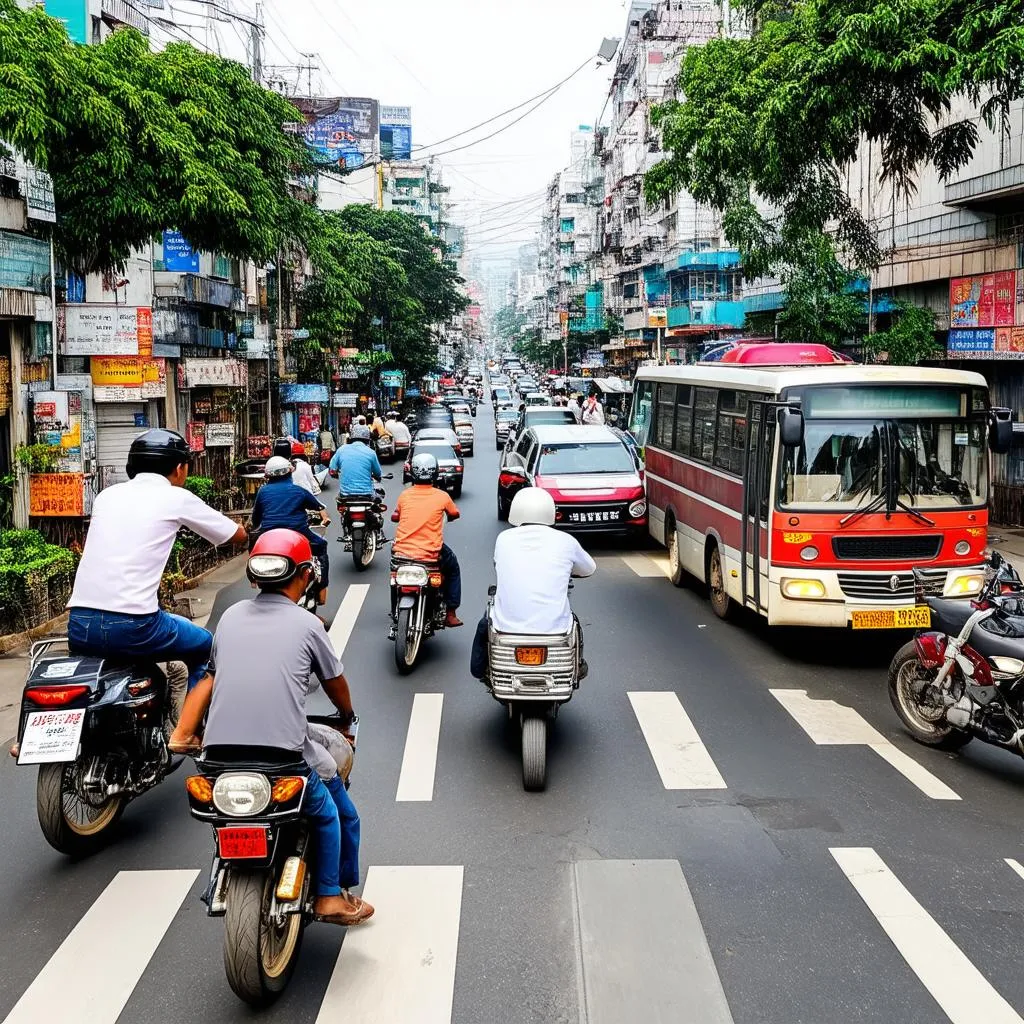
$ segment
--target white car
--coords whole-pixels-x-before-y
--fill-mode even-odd
[[[456,411],[453,415],[455,432],[458,437],[463,453],[466,457],[471,457],[474,452],[475,433],[471,418],[465,414]]]

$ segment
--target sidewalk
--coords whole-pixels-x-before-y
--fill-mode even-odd
[[[992,524],[989,528],[989,547],[997,551],[1016,566],[1018,570],[1024,572],[1024,528],[1004,526],[997,524]]]

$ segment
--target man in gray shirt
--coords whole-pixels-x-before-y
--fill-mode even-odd
[[[317,772],[328,753],[309,739],[306,712],[306,698],[320,685],[348,722],[354,717],[347,681],[320,619],[296,605],[317,569],[308,540],[293,530],[270,530],[258,540],[248,560],[247,575],[262,591],[254,600],[236,603],[223,614],[215,634],[209,668],[214,677],[204,742],[206,746],[232,745],[273,747],[300,754],[311,767],[302,811],[315,823],[319,847],[316,910],[318,919],[345,925],[359,924],[374,913],[371,906],[348,891],[359,883],[358,854],[360,835],[359,817],[336,771],[326,785]],[[197,687],[186,701],[180,725],[201,720],[204,687]]]

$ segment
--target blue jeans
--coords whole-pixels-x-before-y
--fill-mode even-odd
[[[189,690],[205,675],[213,640],[212,633],[182,617],[160,610],[149,614],[137,615],[77,607],[70,609],[68,629],[69,648],[71,652],[90,656],[129,660],[143,658],[154,661],[181,660],[189,667]]]
[[[452,611],[456,610],[461,604],[461,576],[459,563],[455,554],[445,543],[441,549],[438,561],[444,580],[443,591],[447,608]]]
[[[360,837],[360,823],[358,815],[340,777],[336,776],[326,785],[314,771],[309,774],[303,810],[315,824],[318,849],[317,896],[339,895],[342,890],[359,884],[358,856]]]

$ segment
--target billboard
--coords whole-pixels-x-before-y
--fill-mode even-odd
[[[397,160],[412,160],[412,150],[411,107],[380,105],[380,153],[383,158]]]
[[[296,98],[292,101],[305,117],[306,125],[303,133],[314,162],[321,165],[332,165],[347,169],[357,168],[373,161],[379,153],[379,105],[376,100],[367,98],[334,97],[330,98]]]
[[[976,276],[950,279],[950,329],[997,327],[1013,326],[1015,317],[1016,295],[1016,275],[1014,271],[1004,271]]]
[[[58,309],[63,318],[63,343],[60,350],[63,355],[71,356],[96,355],[146,355],[152,352],[152,315],[150,307],[134,307],[94,303],[82,305],[67,304]]]
[[[178,230],[164,230],[163,235],[163,252],[164,270],[172,272],[200,273],[199,255]]]

